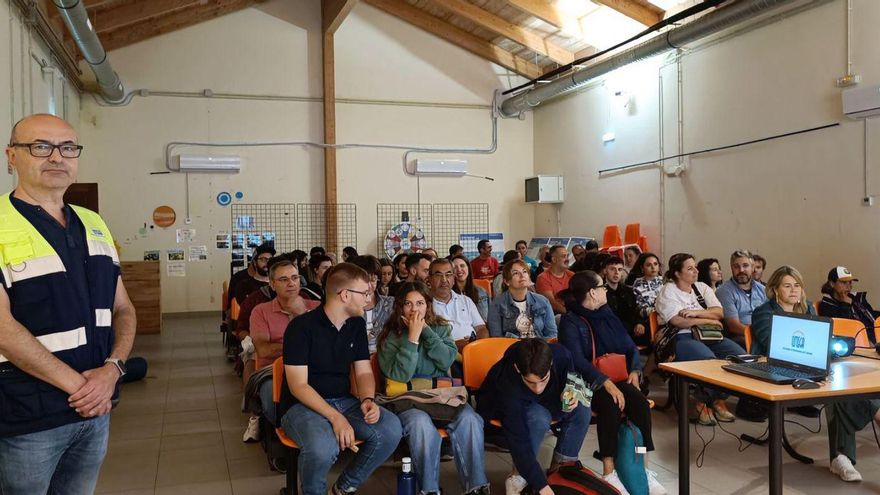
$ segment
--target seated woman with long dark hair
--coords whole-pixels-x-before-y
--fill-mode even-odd
[[[568,311],[560,319],[559,342],[570,351],[576,369],[595,389],[591,405],[592,409],[597,415],[599,450],[603,464],[603,478],[619,490],[623,486],[614,468],[614,458],[617,453],[617,434],[622,421],[621,411],[641,430],[647,451],[654,451],[651,429],[651,419],[649,403],[639,388],[641,364],[637,347],[618,318],[607,304],[607,290],[601,277],[592,271],[582,271],[573,276],[567,289],[559,294]],[[626,379],[615,383],[592,364],[596,358],[611,353],[625,355],[628,375]],[[665,489],[657,481],[655,472],[647,470],[650,494],[666,493]]]

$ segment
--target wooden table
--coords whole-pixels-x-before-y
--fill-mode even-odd
[[[798,390],[789,385],[778,385],[739,375],[724,370],[720,367],[728,362],[721,360],[709,360],[667,363],[660,364],[660,368],[675,375],[675,382],[679,413],[679,494],[689,494],[689,470],[690,466],[688,408],[689,383],[693,383],[724,390],[733,394],[749,396],[767,405],[769,409],[769,460],[770,480],[769,493],[779,495],[783,494],[782,471],[782,444],[784,413],[786,407],[833,402],[837,400],[848,400],[880,398],[880,360],[866,357],[854,356],[832,363],[832,375],[818,389]]]

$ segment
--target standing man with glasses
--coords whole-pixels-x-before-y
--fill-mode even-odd
[[[64,203],[64,193],[76,177],[82,148],[72,127],[60,118],[45,113],[25,117],[14,126],[6,152],[8,162],[19,178],[15,190],[0,197],[0,334],[0,444],[0,493],[25,495],[45,493],[93,494],[109,438],[109,416],[119,380],[126,371],[124,362],[132,347],[136,325],[135,310],[120,279],[119,259],[108,227],[96,212]]]
[[[283,356],[285,375],[288,386],[282,395],[282,415],[281,424],[287,434],[300,446],[299,469],[302,474],[302,487],[305,495],[323,495],[327,493],[326,476],[341,451],[354,445],[355,439],[362,440],[358,453],[332,486],[331,495],[353,493],[393,452],[401,439],[402,429],[398,418],[375,403],[375,381],[370,364],[364,310],[371,295],[370,278],[366,271],[350,263],[341,263],[327,272],[325,304],[315,310],[296,317],[288,326],[283,339]],[[352,370],[355,375],[357,397],[352,394],[350,376]]]

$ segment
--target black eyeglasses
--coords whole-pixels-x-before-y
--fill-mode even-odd
[[[84,146],[71,143],[64,143],[57,145],[45,142],[32,142],[30,143],[10,143],[10,147],[24,147],[29,149],[30,154],[34,157],[50,157],[57,147],[61,156],[65,158],[79,158]]]
[[[373,293],[375,291],[369,290],[365,291],[361,291],[352,289],[343,289],[339,291],[338,290],[337,294],[341,294],[341,292],[346,291],[358,294],[365,297],[370,297]]]

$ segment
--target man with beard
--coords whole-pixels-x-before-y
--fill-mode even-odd
[[[268,261],[277,253],[270,243],[264,243],[255,248],[254,255],[247,269],[238,272],[232,276],[230,280],[228,294],[230,302],[234,297],[240,306],[243,303],[246,297],[252,292],[268,284]]]
[[[716,289],[716,295],[722,305],[724,313],[724,325],[731,339],[744,347],[744,335],[745,325],[751,325],[752,311],[766,301],[765,285],[753,279],[753,273],[754,261],[751,253],[746,250],[737,250],[730,256],[730,262],[732,277]]]

